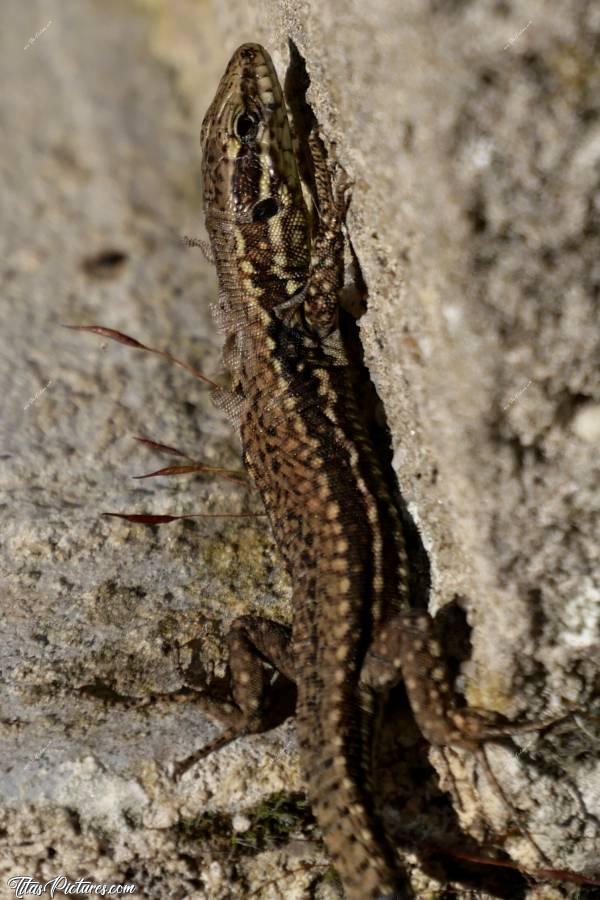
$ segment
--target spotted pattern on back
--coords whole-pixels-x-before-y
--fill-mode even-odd
[[[383,895],[406,896],[405,881],[374,810],[370,768],[375,697],[361,682],[361,672],[372,637],[380,623],[406,605],[407,564],[400,521],[355,404],[348,362],[337,326],[337,297],[343,283],[342,203],[334,195],[324,161],[318,159],[319,226],[313,227],[298,174],[281,88],[267,52],[257,44],[245,44],[234,53],[202,126],[203,178],[207,225],[215,257],[220,289],[217,319],[226,336],[225,360],[231,377],[231,389],[217,398],[240,432],[246,465],[263,498],[276,540],[294,583],[292,646],[298,692],[297,725],[302,762],[312,806],[349,900],[372,900]]]

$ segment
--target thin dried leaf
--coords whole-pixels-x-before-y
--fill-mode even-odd
[[[232,482],[247,486],[247,482],[243,479],[238,477],[238,473],[234,471],[206,465],[197,463],[199,464],[179,466],[169,466],[141,476],[133,476],[138,480],[159,476],[174,476],[192,473],[209,473],[216,474]]]
[[[172,466],[162,468],[153,472],[145,474],[141,476],[132,476],[137,480],[158,476],[171,476],[199,472],[203,472],[210,471],[209,467],[204,466],[200,464],[196,464],[192,465]]]
[[[91,325],[64,325],[63,327],[73,330],[78,330],[98,334],[124,344],[135,348],[153,352],[151,348],[147,347],[135,339],[119,331],[101,326]]]
[[[200,380],[210,385],[214,388],[219,387],[216,382],[209,378],[189,364],[175,357],[168,351],[164,351],[149,347],[119,331],[101,326],[92,325],[88,326],[64,325],[66,328],[94,333],[138,349],[158,355],[168,360],[174,364],[188,371]]]
[[[192,461],[192,457],[189,456],[176,448],[152,440],[141,436],[134,436],[135,440],[153,449],[166,453],[178,456]]]
[[[106,517],[117,517],[136,524],[155,525],[166,524],[177,520],[181,520],[199,518],[253,518],[264,517],[266,513],[249,513],[235,514],[231,513],[209,514],[194,514],[173,516],[169,515],[133,514],[109,513],[101,513]]]
[[[169,523],[177,519],[186,517],[163,515],[139,514],[102,513],[103,516],[108,517],[117,517],[133,523],[149,525],[156,525]]]

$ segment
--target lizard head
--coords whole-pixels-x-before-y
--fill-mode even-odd
[[[258,44],[248,43],[239,47],[232,56],[214,99],[205,116],[201,129],[203,194],[208,228],[217,260],[226,256],[230,266],[232,251],[241,270],[254,277],[255,284],[271,284],[273,298],[277,292],[279,301],[297,291],[306,280],[310,257],[310,221],[301,186],[282,89],[269,54]],[[231,235],[226,250],[221,238],[225,230]]]

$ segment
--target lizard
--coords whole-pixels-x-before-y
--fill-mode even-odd
[[[150,347],[123,333],[100,325],[65,325],[71,329],[91,332],[165,358],[211,386],[213,401],[231,418],[241,440],[246,467],[261,497],[293,585],[293,627],[248,614],[235,619],[229,634],[229,671],[235,708],[196,690],[154,695],[151,699],[199,700],[209,713],[232,723],[215,741],[174,764],[172,774],[178,779],[201,758],[239,736],[266,730],[275,725],[265,661],[297,686],[296,720],[301,760],[312,808],[349,900],[396,900],[414,895],[383,829],[373,783],[379,727],[388,691],[402,680],[417,725],[431,745],[454,744],[474,751],[482,741],[546,728],[569,715],[526,723],[509,722],[494,712],[463,707],[453,689],[433,618],[423,610],[422,553],[410,522],[402,521],[400,492],[383,470],[357,401],[356,349],[340,326],[340,307],[352,312],[343,291],[348,177],[332,178],[313,112],[296,96],[290,80],[286,99],[266,49],[250,42],[235,51],[201,125],[202,175],[206,224],[211,244],[186,238],[216,264],[220,298],[213,310],[226,337],[223,358],[231,378],[228,390],[169,352]],[[191,464],[153,471],[152,476],[214,471],[240,483],[239,473],[208,466],[172,447],[138,436],[145,445],[186,458]],[[197,516],[103,513],[137,523],[156,525]],[[285,101],[295,124],[303,117],[309,132],[305,148],[293,142]]]
[[[348,184],[343,176],[332,176],[324,145],[314,127],[308,137],[314,180],[311,193],[301,175],[283,91],[269,53],[258,43],[245,43],[233,54],[201,126],[202,180],[206,226],[220,291],[215,316],[225,336],[223,359],[230,378],[229,389],[215,388],[212,399],[231,419],[241,439],[245,466],[260,494],[293,586],[292,627],[245,614],[234,621],[228,639],[233,696],[244,723],[240,733],[259,732],[267,727],[264,714],[268,683],[264,660],[297,684],[296,724],[302,768],[313,810],[348,900],[388,900],[413,896],[408,879],[385,835],[373,793],[373,767],[379,715],[388,690],[402,679],[417,723],[429,743],[474,747],[482,740],[513,732],[482,711],[460,708],[451,685],[432,617],[411,607],[409,564],[400,513],[387,485],[355,399],[350,360],[339,325],[341,292],[344,284],[344,237]]]

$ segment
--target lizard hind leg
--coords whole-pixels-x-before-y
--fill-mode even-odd
[[[408,611],[399,613],[382,625],[376,634],[366,655],[360,679],[367,685],[374,688],[392,687],[402,679],[417,723],[424,737],[433,745],[453,744],[473,750],[483,741],[542,729],[564,717],[521,723],[510,722],[496,712],[461,705],[450,678],[433,618],[425,612]]]
[[[566,717],[519,723],[510,722],[495,712],[459,705],[442,655],[441,646],[436,634],[436,623],[429,614],[406,611],[399,613],[381,626],[366,654],[361,674],[361,681],[373,689],[393,687],[402,677],[416,722],[425,738],[432,744],[440,747],[455,787],[456,797],[461,800],[447,755],[449,748],[442,745],[454,745],[477,753],[490,781],[515,820],[518,829],[529,842],[545,865],[549,865],[549,861],[529,831],[519,823],[519,815],[494,773],[486,753],[485,741],[543,729]]]
[[[277,678],[283,678],[288,683],[294,681],[294,668],[291,650],[291,629],[283,624],[261,617],[246,615],[237,618],[233,623],[228,636],[229,656],[229,666],[233,683],[232,691],[235,702],[245,718],[247,731],[253,733],[269,730],[285,718],[276,701],[271,687]],[[275,671],[267,670],[265,663]]]
[[[440,645],[436,638],[434,620],[425,613],[404,610],[382,624],[376,632],[364,660],[361,676],[361,681],[373,689],[384,689],[392,687],[403,679],[412,710],[420,730],[430,743],[443,744],[456,741],[459,736],[451,721],[456,707],[446,666],[442,658]]]
[[[293,711],[295,703],[295,691],[293,684],[293,666],[290,650],[291,629],[283,624],[260,617],[244,615],[234,620],[228,635],[229,659],[228,666],[232,681],[232,693],[236,708],[233,713],[222,713],[211,704],[210,712],[218,719],[225,720],[229,727],[213,741],[173,765],[173,775],[177,780],[198,761],[241,736],[267,731],[284,721]],[[283,689],[275,691],[273,682],[278,680],[284,683],[277,686]],[[269,672],[265,663],[276,671]]]

